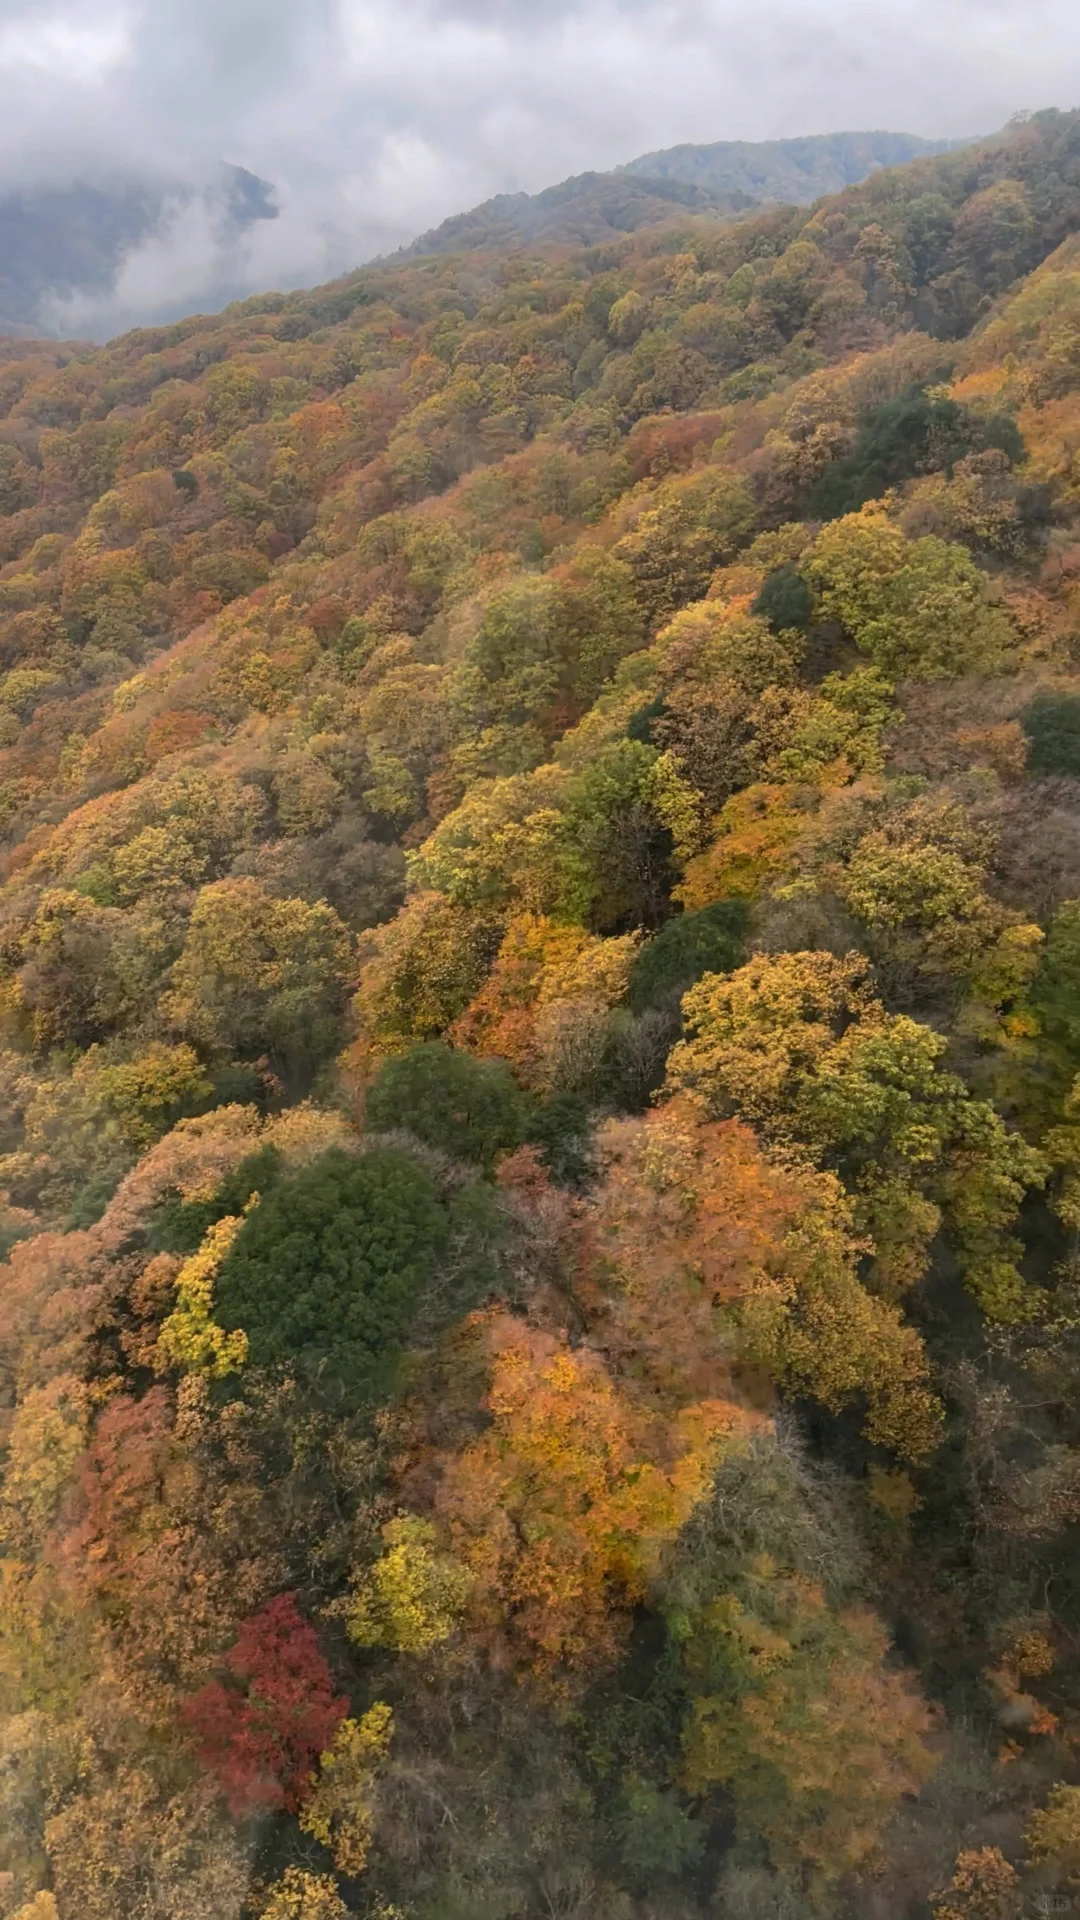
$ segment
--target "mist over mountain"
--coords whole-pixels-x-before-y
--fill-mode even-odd
[[[0,196],[0,331],[18,336],[76,337],[182,318],[195,298],[204,310],[215,310],[251,291],[243,243],[257,223],[279,220],[282,211],[275,186],[244,168],[222,163],[202,182],[115,175],[14,190]],[[593,245],[666,220],[679,210],[725,219],[762,204],[807,204],[886,167],[949,150],[963,141],[931,141],[909,133],[836,133],[767,142],[725,141],[702,145],[686,144],[642,156],[613,170],[581,173],[536,193],[503,193],[446,220],[399,251],[399,258],[482,247],[500,249],[536,244]]]
[[[1067,109],[1080,94],[1080,18],[1066,0],[1032,0],[1022,9],[998,0],[901,0],[887,9],[846,0],[646,0],[312,0],[0,0],[0,202],[12,197],[20,228],[28,194],[35,205],[34,243],[76,222],[40,301],[41,265],[24,272],[25,241],[9,253],[0,324],[44,327],[52,336],[105,339],[129,327],[217,309],[232,295],[315,286],[437,230],[447,218],[501,196],[536,195],[586,174],[604,175],[601,207],[536,209],[546,237],[652,223],[658,207],[615,199],[610,173],[627,182],[671,180],[724,196],[808,200],[918,151],[908,141],[889,152],[829,160],[830,129],[901,128],[931,143],[1004,125],[1017,110],[1041,102]],[[274,186],[278,219],[257,218],[225,244],[203,194],[224,159]],[[115,205],[63,203],[73,191],[100,194]],[[727,152],[683,154],[683,146],[721,140]],[[792,150],[791,135],[811,135],[809,156]]]
[[[206,252],[210,268],[208,285],[220,289],[220,305],[244,290],[235,280],[234,245],[257,222],[279,217],[272,186],[241,167],[223,164],[202,183],[115,178],[27,188],[0,196],[0,330],[14,334],[63,333],[77,328],[82,301],[112,296],[126,259],[155,241],[167,245],[186,224]],[[166,297],[160,312],[149,285],[134,319],[173,317],[176,310]]]

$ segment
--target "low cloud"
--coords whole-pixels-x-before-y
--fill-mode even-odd
[[[224,251],[205,206],[189,201],[168,227],[126,262],[112,296],[51,309],[51,322],[99,333],[152,313],[211,305],[238,292],[315,282],[398,245],[443,218],[499,191],[539,188],[579,170],[610,167],[641,152],[680,142],[886,127],[937,136],[992,130],[1019,108],[1072,104],[1080,98],[1080,18],[1070,0],[893,0],[888,9],[850,0],[767,0],[751,11],[742,0],[58,0],[0,0],[0,190],[120,176],[204,183],[223,159],[274,182],[282,213]]]

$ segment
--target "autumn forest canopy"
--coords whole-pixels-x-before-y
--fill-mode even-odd
[[[689,210],[602,245],[497,245],[412,257],[90,348],[0,340],[0,1916],[24,1920],[1003,1920],[1080,1901],[1080,114],[1043,112],[988,142],[887,170],[818,203],[711,219]]]

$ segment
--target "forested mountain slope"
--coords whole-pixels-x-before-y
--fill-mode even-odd
[[[997,142],[882,173],[813,209],[662,226],[592,250],[424,258],[77,352],[13,344],[0,365],[1,1177],[7,1259],[0,1272],[0,1913],[23,1920],[707,1920],[999,1919],[1076,1896],[1080,1871],[1077,1232],[1080,1203],[1080,115],[1044,114]]]
[[[464,213],[450,217],[390,258],[407,260],[432,254],[482,250],[504,252],[526,247],[589,246],[615,241],[644,227],[668,222],[676,211],[690,212],[702,217],[727,218],[759,203],[761,196],[712,189],[675,178],[638,178],[615,172],[588,172],[531,195],[523,192],[500,194]]]
[[[823,195],[857,184],[882,167],[891,167],[964,145],[961,139],[935,141],[908,134],[881,131],[807,136],[758,142],[734,141],[688,143],[643,155],[616,170],[621,173],[676,180],[774,203],[808,204]]]
[[[721,218],[763,204],[808,204],[820,196],[859,182],[879,169],[962,145],[959,141],[930,141],[906,134],[872,133],[819,136],[769,142],[726,142],[681,146],[643,156],[609,172],[589,172],[535,193],[503,193],[464,213],[451,217],[401,251],[399,258],[412,258],[427,253],[549,244],[595,245],[670,219],[676,208]]]

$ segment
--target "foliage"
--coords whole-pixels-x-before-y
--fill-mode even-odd
[[[706,1401],[677,1417],[670,1436],[671,1460],[665,1469],[642,1457],[637,1418],[598,1357],[504,1315],[484,1323],[481,1331],[490,1353],[491,1381],[486,1401],[493,1419],[489,1431],[445,1466],[437,1509],[455,1553],[473,1579],[469,1608],[478,1627],[499,1634],[540,1676],[613,1657],[626,1630],[626,1609],[643,1598],[664,1540],[673,1538],[703,1492],[718,1451],[745,1423],[740,1410],[725,1401]]]
[[[1080,769],[1080,697],[1064,692],[1044,692],[1036,695],[1021,711],[1020,721],[1028,741],[1028,764],[1032,772],[1045,775],[1076,775]]]
[[[855,1264],[863,1247],[836,1181],[768,1161],[747,1129],[732,1121],[706,1123],[685,1096],[661,1107],[642,1122],[611,1122],[599,1137],[607,1174],[590,1210],[589,1251],[599,1265],[587,1288],[603,1290],[593,1305],[608,1351],[621,1352],[654,1393],[686,1392],[691,1382],[700,1394],[730,1393],[732,1366],[745,1361],[834,1410],[865,1396],[867,1431],[874,1440],[914,1459],[933,1449],[939,1435],[940,1409],[927,1385],[927,1359],[920,1341],[891,1306],[864,1290]]]
[[[467,914],[437,892],[415,895],[398,918],[387,923],[376,940],[374,953],[363,967],[355,1008],[362,1036],[377,1053],[400,1053],[416,1042],[436,1038],[464,1009],[481,984],[499,942],[501,930],[497,921]]]
[[[225,1050],[249,1057],[266,1051],[293,1073],[329,1052],[351,970],[351,944],[346,928],[327,904],[274,900],[250,880],[218,882],[200,892],[193,908],[187,940],[173,971],[173,984],[166,1002],[167,1018],[209,1050]]]
[[[408,1514],[385,1525],[382,1531],[386,1549],[358,1582],[346,1623],[350,1637],[358,1646],[386,1646],[402,1652],[420,1654],[443,1642],[453,1632],[469,1593],[469,1579],[463,1568],[448,1556],[439,1554],[435,1530],[429,1522]]]
[[[806,565],[806,575],[819,594],[822,613],[838,620],[857,645],[889,677],[935,678],[969,672],[994,672],[1006,664],[1015,643],[1007,615],[991,596],[986,580],[964,549],[929,534],[911,542],[876,507],[841,518],[823,530]]]
[[[720,903],[672,919],[639,953],[630,976],[629,1002],[637,1011],[682,993],[705,973],[720,973],[732,969],[742,960],[748,916],[742,901]]]
[[[684,1695],[682,1773],[691,1792],[705,1796],[726,1788],[734,1799],[738,1835],[749,1859],[762,1841],[774,1864],[811,1910],[829,1909],[829,1889],[877,1855],[883,1827],[902,1795],[918,1791],[936,1765],[926,1739],[933,1725],[925,1705],[886,1659],[887,1641],[879,1621],[854,1601],[851,1542],[823,1487],[815,1484],[798,1457],[765,1436],[721,1466],[712,1494],[681,1541],[665,1582],[664,1611]]]
[[[1008,1920],[1017,1910],[1019,1877],[997,1847],[964,1850],[958,1855],[951,1883],[935,1898],[933,1909],[936,1920]]]
[[[814,518],[830,519],[859,509],[869,501],[880,498],[887,489],[934,468],[944,468],[951,474],[954,465],[966,456],[989,447],[997,448],[1015,462],[1023,457],[1023,443],[1014,420],[1006,414],[979,418],[946,394],[914,390],[873,410],[861,424],[852,453],[826,470],[812,492],[809,509]]]
[[[214,1773],[236,1819],[278,1807],[296,1810],[307,1795],[311,1766],[345,1717],[345,1701],[333,1696],[329,1672],[315,1634],[297,1612],[293,1595],[283,1594],[245,1622],[225,1661],[226,1679],[211,1681],[185,1704],[183,1717],[205,1765]]]
[[[1028,1856],[1037,1865],[1048,1864],[1067,1874],[1074,1880],[1080,1872],[1080,1789],[1060,1782],[1052,1789],[1046,1804],[1035,1812],[1029,1824],[1026,1836]]]
[[[525,914],[510,919],[487,980],[451,1030],[456,1042],[484,1055],[495,1053],[508,1060],[521,1081],[534,1088],[549,1087],[552,1080],[551,1025],[572,1009],[588,1008],[602,1021],[603,1013],[624,998],[639,945],[638,934],[602,939],[548,917]]]
[[[792,565],[778,568],[768,576],[752,604],[750,612],[766,619],[777,632],[804,627],[808,624],[813,610],[813,598],[803,578]]]
[[[718,217],[715,205],[587,180],[530,209],[565,232],[574,205],[602,224],[601,244],[469,249],[515,224],[513,207],[320,289],[273,294],[94,348],[9,340],[0,354],[0,1833],[0,1907],[46,1920],[269,1914],[271,1920],[490,1920],[855,1917],[877,1907],[994,1917],[1077,1876],[1070,1761],[1080,1609],[1077,1309],[1080,817],[1074,751],[1080,556],[1077,114],[1040,113],[984,142],[878,171],[833,198]],[[632,204],[651,213],[639,232],[607,217]]]
[[[430,1042],[384,1062],[365,1098],[366,1125],[377,1132],[403,1127],[425,1143],[489,1168],[500,1151],[511,1151],[522,1141],[525,1125],[525,1107],[510,1070],[502,1060],[477,1060],[440,1042]]]
[[[225,1216],[210,1227],[200,1248],[185,1261],[176,1277],[176,1308],[162,1326],[158,1349],[161,1364],[190,1372],[206,1372],[218,1378],[241,1368],[248,1356],[248,1338],[241,1329],[227,1335],[212,1319],[214,1280],[243,1222],[235,1216]]]
[[[214,1311],[225,1332],[246,1335],[248,1364],[261,1368],[299,1368],[306,1376],[342,1384],[353,1398],[375,1397],[389,1388],[405,1340],[441,1267],[450,1261],[464,1219],[460,1207],[444,1203],[432,1174],[404,1152],[378,1147],[356,1158],[334,1149],[280,1183],[248,1215],[218,1268]]]
[[[80,1379],[60,1373],[44,1385],[31,1388],[23,1398],[12,1421],[7,1438],[7,1456],[0,1498],[0,1538],[16,1549],[31,1550],[43,1540],[53,1522],[71,1474],[85,1447],[89,1412],[85,1386]]]
[[[872,1858],[882,1822],[902,1794],[916,1791],[934,1766],[923,1740],[931,1725],[925,1707],[884,1664],[887,1642],[879,1623],[865,1610],[831,1611],[818,1584],[776,1567],[763,1556],[735,1593],[716,1597],[686,1637],[683,1655],[700,1688],[686,1732],[686,1778],[692,1792],[727,1785],[748,1831],[762,1835],[777,1866],[806,1875],[811,1889],[835,1881]]]
[[[697,1089],[714,1108],[728,1100],[775,1139],[796,1142],[817,1160],[832,1160],[857,1196],[858,1212],[876,1242],[882,1284],[896,1290],[918,1278],[942,1213],[956,1235],[969,1285],[989,1315],[1009,1322],[1034,1310],[1016,1264],[1019,1246],[1008,1233],[1027,1187],[1040,1183],[1045,1164],[941,1063],[947,1044],[939,1034],[903,1015],[889,1015],[871,990],[866,962],[858,954],[798,953],[756,958],[730,977],[708,976],[687,994],[683,1007],[690,1035],[674,1049],[670,1063],[671,1086]]]
[[[316,1875],[295,1867],[289,1867],[279,1882],[271,1889],[268,1903],[262,1910],[260,1920],[346,1920],[347,1910],[337,1891],[337,1882],[333,1875]]]
[[[300,1828],[327,1847],[338,1871],[354,1877],[364,1869],[371,1840],[372,1818],[371,1798],[380,1761],[384,1758],[394,1730],[391,1708],[380,1702],[369,1709],[359,1721],[346,1718],[337,1726],[331,1746],[320,1756],[319,1773],[300,1813]]]

